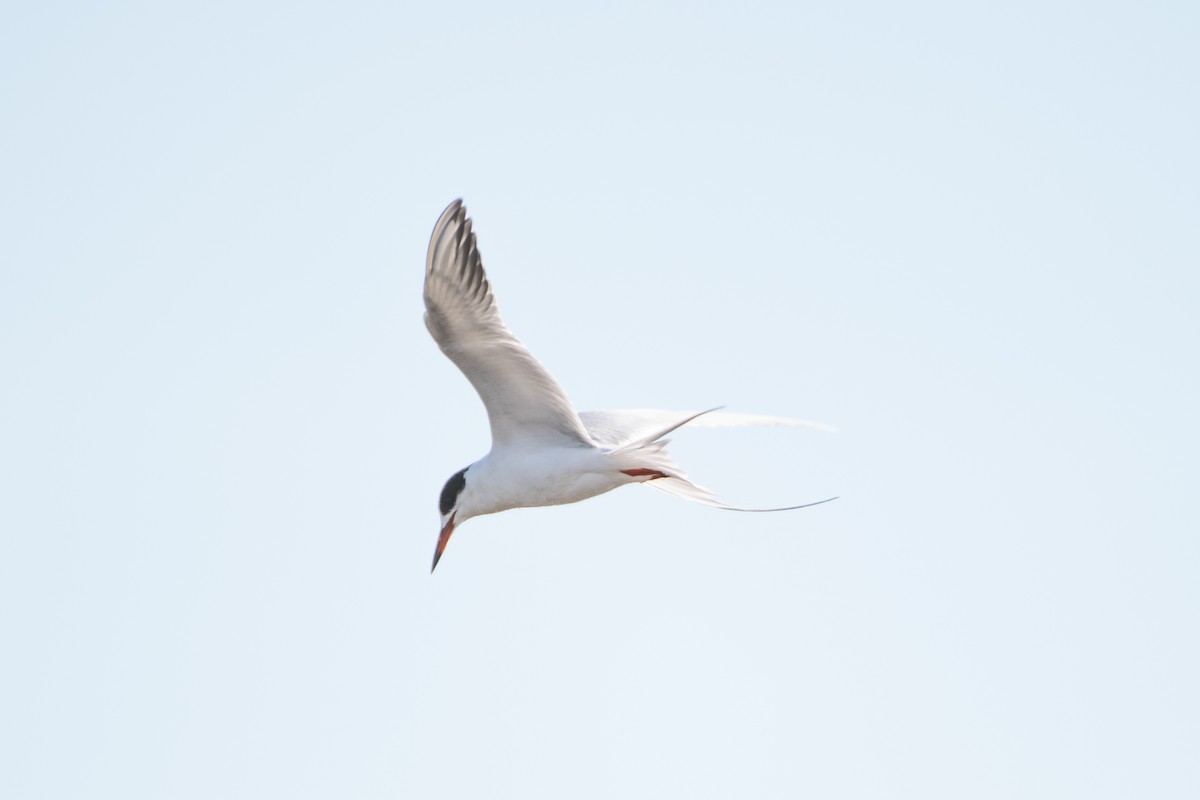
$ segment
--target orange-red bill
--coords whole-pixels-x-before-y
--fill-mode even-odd
[[[431,574],[435,569],[446,547],[455,527],[455,514],[452,513],[451,517],[441,531],[439,536],[432,563]]]

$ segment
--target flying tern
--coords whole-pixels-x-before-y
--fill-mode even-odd
[[[694,502],[736,511],[779,511],[816,505],[836,498],[782,508],[750,509],[725,504],[708,490],[693,483],[666,454],[664,436],[683,426],[712,427],[755,425],[782,425],[828,429],[825,425],[805,421],[717,411],[685,412],[644,409],[577,412],[557,382],[502,322],[490,284],[483,267],[472,224],[460,199],[449,204],[436,223],[428,247],[424,288],[425,324],[443,353],[463,372],[483,401],[490,421],[492,448],[486,456],[457,472],[446,483],[438,500],[442,523],[430,570],[435,569],[455,529],[470,518],[516,508],[575,503],[632,483],[644,484]]]

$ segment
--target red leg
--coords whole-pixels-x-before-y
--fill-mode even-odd
[[[668,477],[667,474],[657,470],[646,468],[634,468],[636,469],[620,470],[624,474],[635,477],[650,476],[649,480]]]

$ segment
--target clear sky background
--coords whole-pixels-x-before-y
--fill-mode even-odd
[[[1200,340],[1200,14],[1195,3],[1034,3],[9,3],[0,30],[0,451],[1,795],[7,798],[1192,798],[1200,796],[1197,344]],[[486,453],[489,433],[480,401],[423,329],[421,289],[426,238],[441,209],[464,196],[505,318],[582,408],[710,408],[820,419],[841,431],[701,430],[678,434],[672,451],[695,479],[735,503],[838,502],[785,514],[736,516],[633,486],[580,505],[503,513],[464,524],[431,578],[439,489],[450,474]]]

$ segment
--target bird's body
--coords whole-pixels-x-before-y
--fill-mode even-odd
[[[454,529],[468,518],[516,508],[566,504],[582,501],[630,483],[644,483],[690,500],[722,508],[745,511],[785,509],[742,509],[719,502],[710,492],[690,482],[665,453],[665,435],[687,423],[710,426],[763,425],[825,426],[781,418],[707,412],[678,412],[642,409],[577,413],[559,385],[501,321],[461,200],[448,205],[435,226],[428,251],[425,285],[426,325],[443,352],[459,367],[478,392],[489,414],[493,444],[490,453],[449,478],[440,497],[442,529],[432,563],[435,568]]]
[[[574,503],[605,493],[626,484],[645,479],[623,473],[610,453],[594,446],[526,448],[518,447],[495,448],[481,459],[470,466],[465,477],[473,491],[472,508],[477,516],[523,507],[536,507]]]

